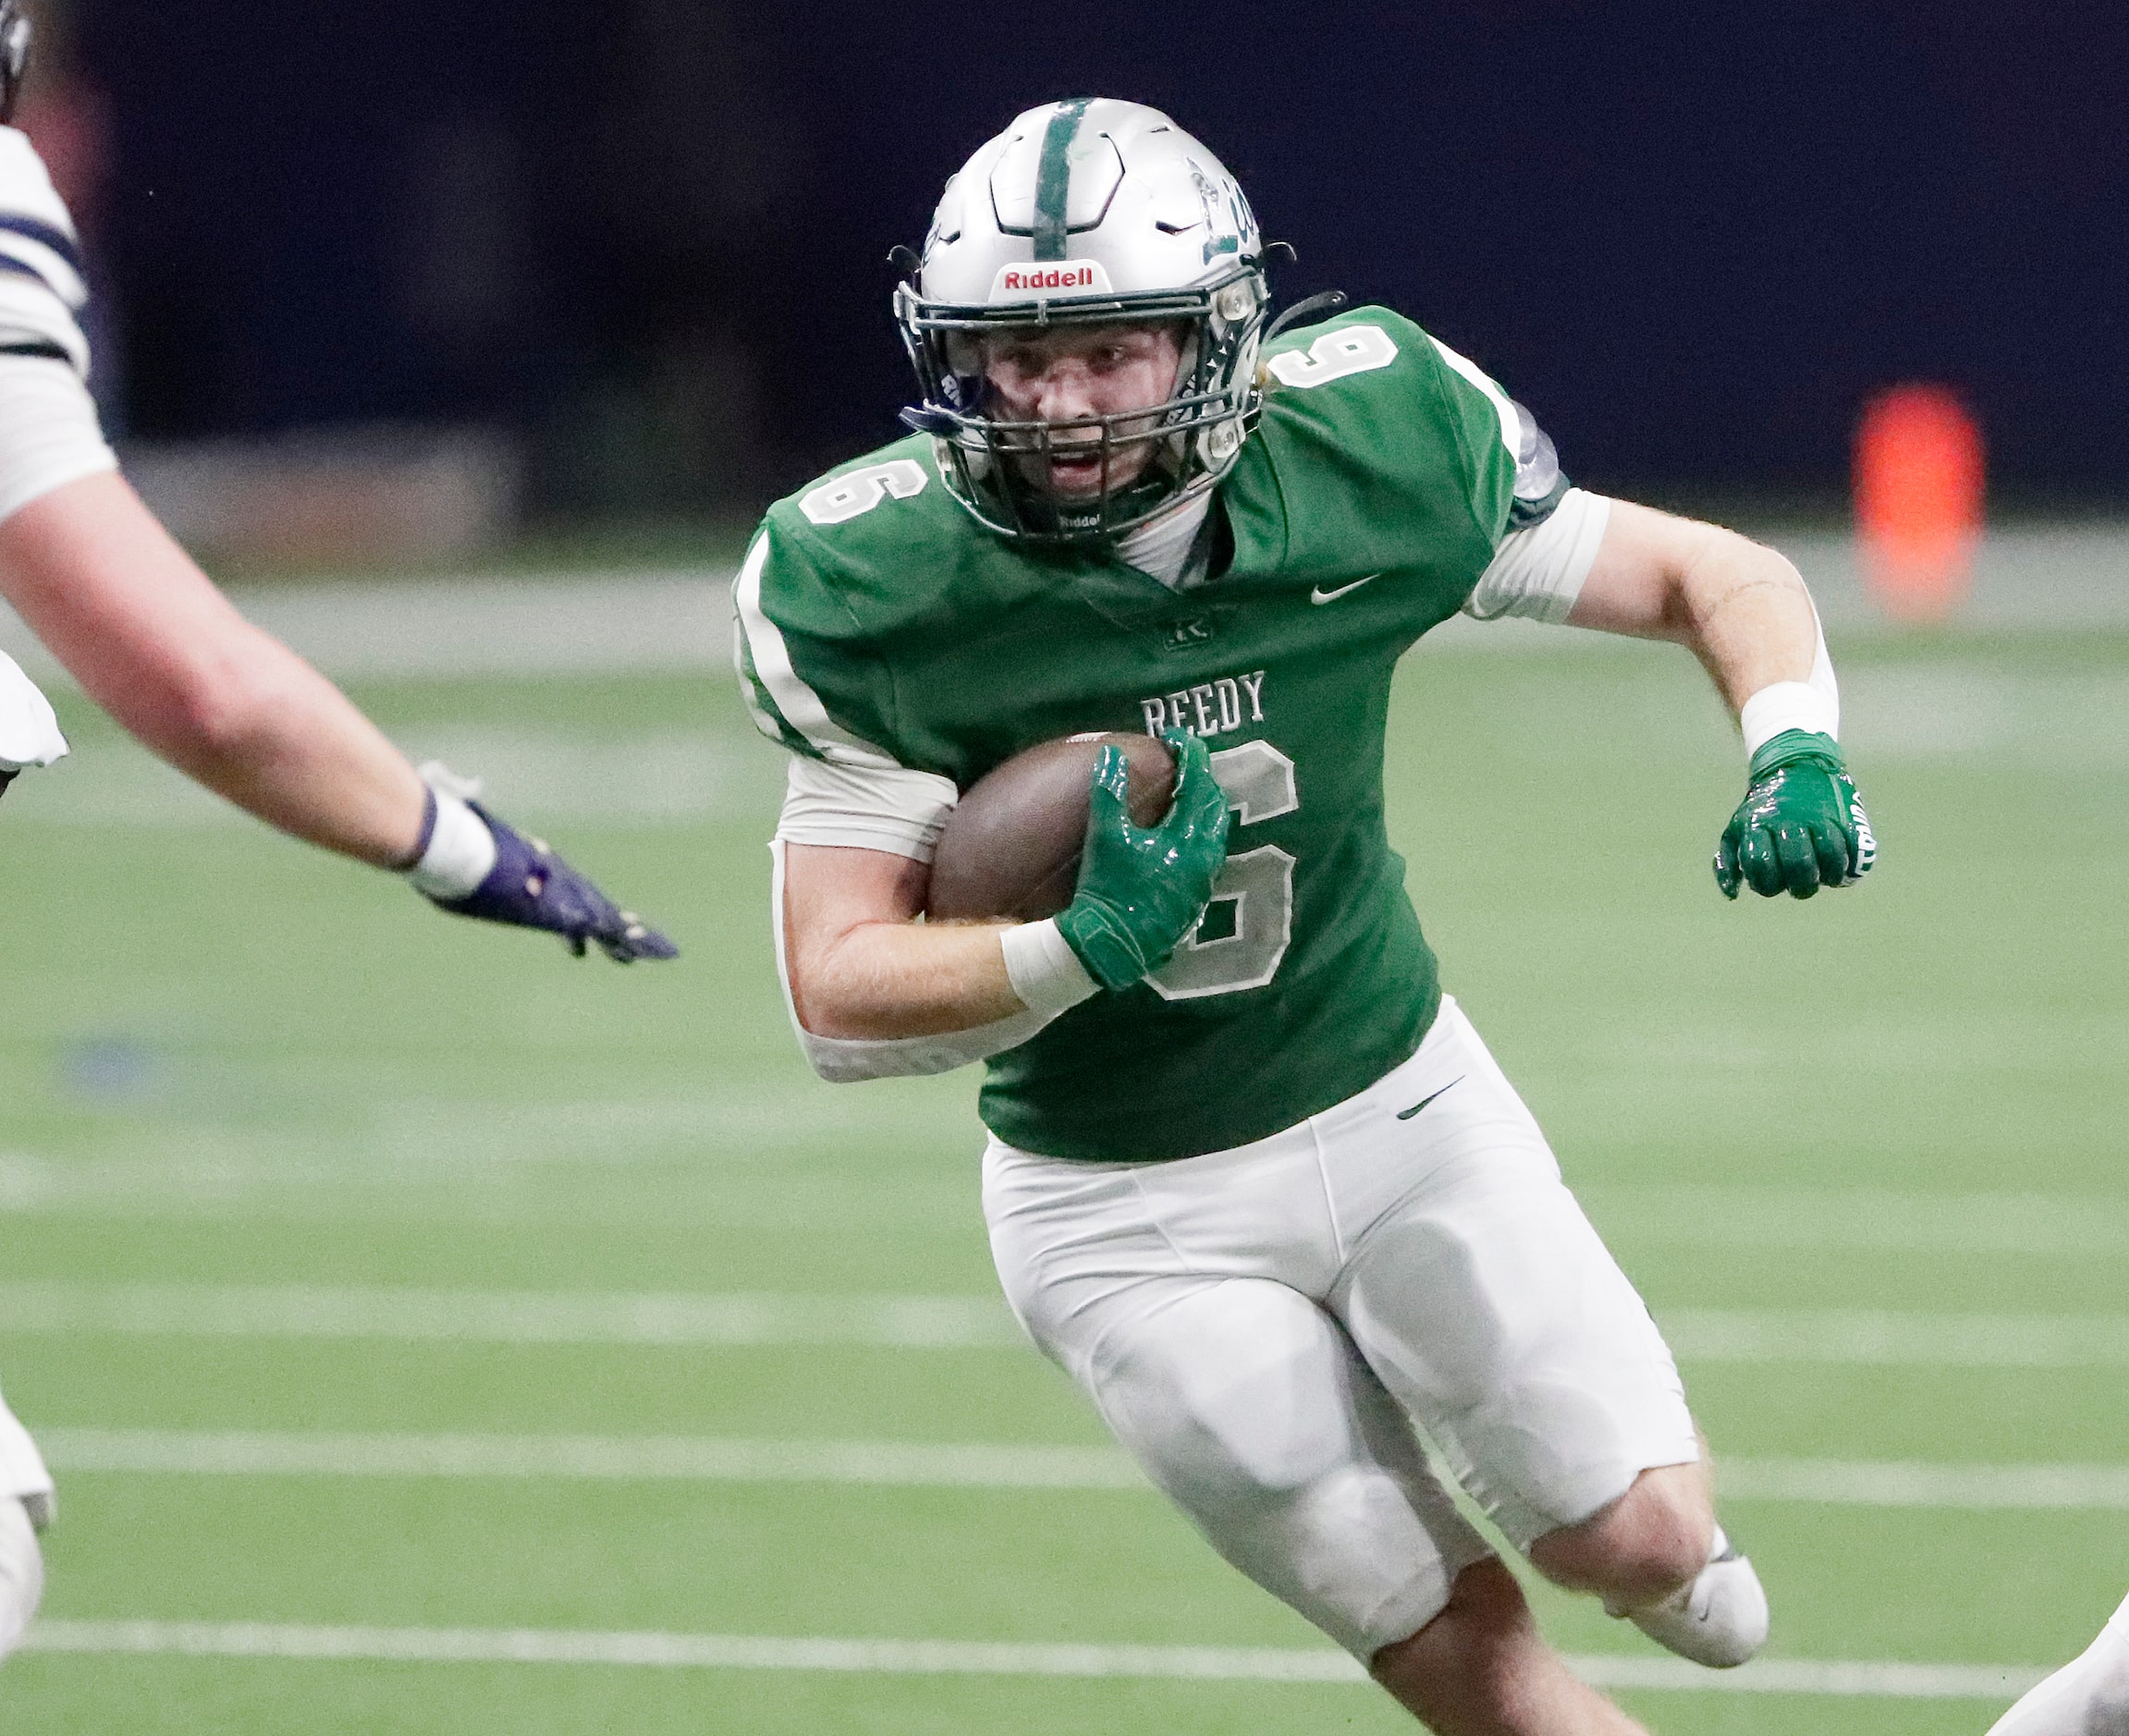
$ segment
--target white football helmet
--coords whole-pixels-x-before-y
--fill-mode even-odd
[[[1261,404],[1254,375],[1268,300],[1260,232],[1240,187],[1214,155],[1157,110],[1123,101],[1081,98],[1032,108],[980,149],[947,186],[913,276],[896,289],[895,312],[917,374],[923,401],[902,412],[908,425],[933,435],[946,485],[980,521],[1001,535],[1056,544],[1115,537],[1183,498],[1208,491],[1233,464]],[[1154,322],[1182,325],[1182,361],[1172,397],[1161,410],[1061,422],[997,421],[986,414],[983,339],[1020,328]],[[1126,446],[1156,444],[1155,458],[1130,484],[1067,503],[1034,486],[1013,457],[1044,454],[1060,433],[1079,441],[1099,438],[1106,479],[1110,454]]]

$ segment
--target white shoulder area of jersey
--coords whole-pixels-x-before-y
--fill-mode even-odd
[[[43,694],[11,658],[0,652],[0,772],[14,773],[31,766],[48,765],[69,751],[51,706]]]
[[[834,720],[821,696],[795,666],[789,645],[764,602],[765,581],[774,556],[772,533],[765,530],[758,534],[734,581],[732,594],[735,616],[734,656],[743,695],[757,727],[766,736],[796,750],[795,736],[810,756],[845,765],[891,770],[901,769],[891,754],[852,734]]]
[[[1474,362],[1428,333],[1428,339],[1450,370],[1483,395],[1494,410],[1504,446],[1511,458],[1520,459],[1523,441],[1523,419],[1516,407],[1499,385]]]
[[[1608,528],[1611,504],[1609,497],[1570,487],[1551,513],[1540,522],[1505,536],[1463,607],[1464,614],[1482,620],[1516,617],[1552,623],[1564,623],[1577,600]]]

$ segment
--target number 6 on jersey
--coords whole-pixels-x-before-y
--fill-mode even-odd
[[[1144,979],[1165,1000],[1204,997],[1264,986],[1273,980],[1291,940],[1294,856],[1269,844],[1229,857],[1204,917],[1164,968]],[[1294,763],[1268,742],[1257,740],[1210,755],[1211,769],[1243,827],[1291,813],[1301,806]]]

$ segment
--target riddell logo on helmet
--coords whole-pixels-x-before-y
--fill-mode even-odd
[[[1111,292],[1111,286],[1106,270],[1098,262],[1068,260],[1063,262],[1009,264],[1000,267],[994,279],[990,299],[994,301],[1050,294],[1066,295]]]

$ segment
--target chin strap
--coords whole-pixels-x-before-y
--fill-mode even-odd
[[[1347,298],[1341,290],[1327,290],[1306,298],[1288,308],[1272,321],[1264,333],[1261,343],[1266,346],[1290,326],[1302,322],[1315,314],[1331,315],[1346,305]]]

